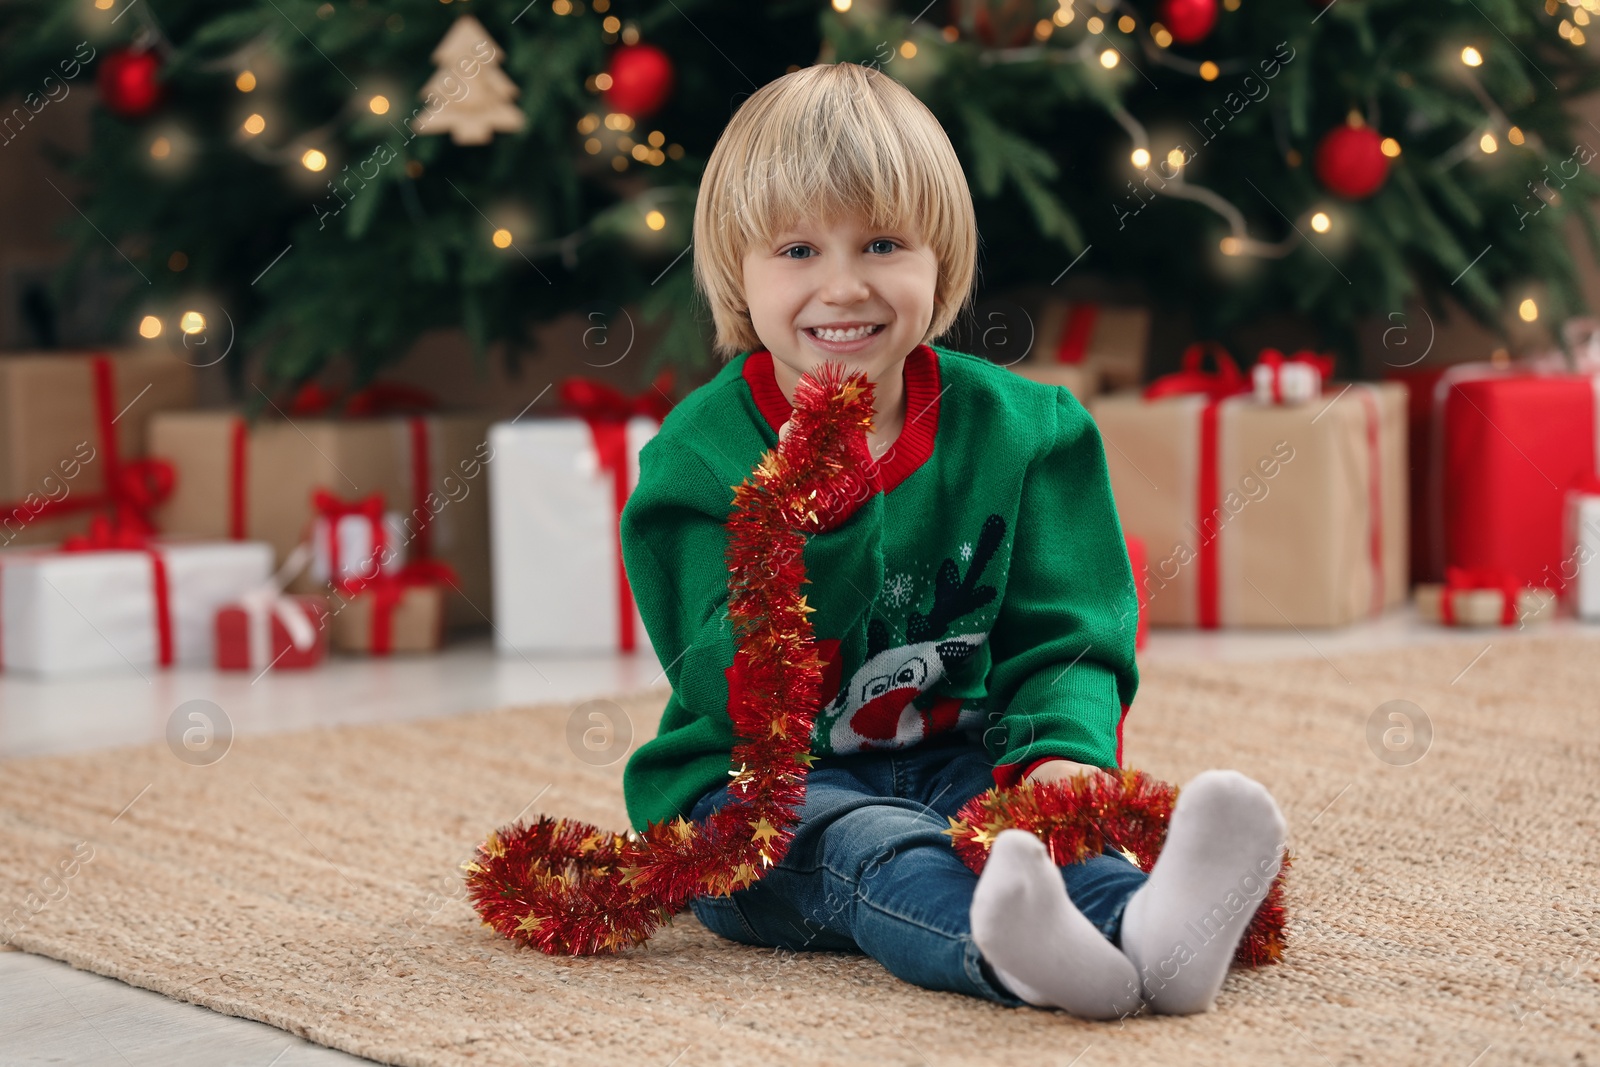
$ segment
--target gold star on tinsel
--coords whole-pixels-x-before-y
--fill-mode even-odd
[[[578,846],[579,853],[588,853],[598,848],[605,835],[595,832],[588,835],[582,840]]]
[[[779,832],[764,816],[756,822],[749,823],[753,829],[752,839],[763,844],[770,838],[779,836]]]
[[[520,932],[536,932],[541,925],[541,921],[530,911],[521,921],[516,929]]]
[[[502,858],[505,854],[504,846],[496,831],[490,833],[481,849],[489,856],[496,859]]]
[[[746,774],[747,768],[745,764],[741,763],[740,767],[736,770],[730,770],[728,773],[729,776],[737,780]]]
[[[695,832],[695,828],[694,824],[686,820],[679,814],[671,825],[676,832],[680,841],[687,841],[691,839]]]
[[[734,873],[734,881],[740,882],[744,885],[748,885],[754,882],[759,878],[753,866],[747,862],[743,862],[738,867]]]
[[[797,754],[795,756],[796,761],[805,763],[808,768],[815,762],[818,757],[809,752]]]
[[[781,736],[787,738],[786,716],[780,714],[774,718],[771,724],[770,732],[769,736]]]

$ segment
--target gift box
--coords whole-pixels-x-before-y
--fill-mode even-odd
[[[1600,478],[1581,483],[1568,491],[1565,502],[1564,523],[1564,551],[1560,575],[1560,587],[1576,616],[1588,620],[1600,620]]]
[[[287,408],[285,417],[264,417],[252,422],[229,410],[171,413],[152,420],[150,451],[171,461],[176,473],[174,492],[154,516],[162,530],[218,538],[266,540],[281,561],[312,532],[314,490],[324,488],[352,496],[379,493],[402,517],[403,533],[390,541],[393,548],[404,547],[407,558],[433,558],[449,563],[460,579],[460,590],[446,597],[446,626],[481,625],[494,610],[489,560],[487,481],[483,474],[492,457],[486,435],[489,419],[482,415],[450,413],[386,414],[387,402],[359,402],[370,390],[345,401],[342,418],[328,415],[329,403],[302,402]],[[291,592],[313,593],[326,591],[308,571],[291,586]],[[401,398],[424,404],[427,399],[404,394]]]
[[[650,651],[650,645],[624,572],[619,536],[620,514],[638,475],[638,452],[657,430],[668,409],[668,399],[652,387],[633,399],[599,383],[570,379],[563,384],[562,404],[579,415],[517,419],[492,426],[489,437],[496,460],[490,472],[496,643],[500,651],[575,652]]]
[[[1082,400],[1104,390],[1136,387],[1143,381],[1151,316],[1147,308],[1110,306],[1092,302],[1055,300],[1047,300],[1040,312],[1035,343],[1028,357],[1013,366],[1014,370],[1036,380],[1068,387]]]
[[[1524,585],[1506,572],[1476,571],[1453,567],[1448,569],[1445,583],[1419,583],[1414,596],[1419,616],[1425,621],[1442,625],[1476,627],[1509,626],[1543,621],[1553,616],[1558,597],[1548,589]]]
[[[145,537],[125,530],[116,532],[103,518],[95,518],[89,534],[69,538],[59,550],[31,549],[0,556],[0,663],[5,669],[48,676],[130,669],[140,672],[171,665],[211,665],[215,656],[214,623],[217,609],[266,582],[272,571],[272,548],[264,543]]]
[[[1437,379],[1433,397],[1431,458],[1425,502],[1429,512],[1431,574],[1452,566],[1477,571],[1504,571],[1524,585],[1560,589],[1564,564],[1563,523],[1568,489],[1597,475],[1597,398],[1600,394],[1600,367],[1576,372],[1545,360],[1508,365],[1466,364],[1450,367]]]
[[[64,354],[0,355],[0,506],[0,547],[57,543],[70,535],[85,533],[95,513],[117,518],[119,525],[142,524],[148,530],[148,514],[163,492],[170,491],[170,470],[144,459],[147,425],[159,412],[192,406],[195,392],[193,368],[168,352],[148,350]]]
[[[1124,530],[1142,539],[1148,552],[1145,613],[1154,626],[1334,626],[1375,615],[1404,599],[1407,593],[1405,388],[1393,383],[1322,383],[1322,396],[1310,402],[1261,403],[1233,358],[1216,346],[1192,345],[1183,355],[1183,370],[1153,382],[1145,390],[1100,396],[1090,407],[1104,441],[1113,492]],[[1204,370],[1205,355],[1215,355],[1216,370]]]
[[[382,656],[398,653],[432,652],[442,647],[445,597],[453,578],[432,573],[429,564],[414,563],[395,575],[384,575],[372,582],[352,584],[337,590],[331,624],[332,646],[342,651]]]
[[[393,574],[401,570],[406,560],[406,534],[403,517],[396,511],[386,510],[382,493],[373,493],[359,500],[345,500],[328,490],[319,488],[313,492],[314,517],[310,543],[312,550],[309,576],[318,585],[336,584],[377,573]]]
[[[267,586],[264,593],[248,594],[238,602],[220,607],[216,615],[216,668],[224,670],[260,671],[309,668],[323,661],[328,647],[328,604],[323,596],[288,595]]]

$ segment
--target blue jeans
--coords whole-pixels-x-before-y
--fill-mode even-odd
[[[901,979],[926,988],[959,992],[1014,1006],[1025,1004],[996,980],[971,937],[969,909],[978,878],[958,857],[945,830],[965,801],[994,787],[986,752],[964,741],[932,747],[821,757],[811,766],[793,840],[783,859],[755,883],[726,897],[696,897],[690,907],[704,926],[725,939],[751,945],[789,949],[865,952]],[[1147,876],[1120,854],[1108,852],[1059,869],[1070,900],[1112,943],[1117,943],[1123,907]],[[688,817],[698,823],[729,801],[727,784],[700,797]]]

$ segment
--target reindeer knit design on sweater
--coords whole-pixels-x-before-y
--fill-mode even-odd
[[[1098,766],[1119,765],[1121,719],[1138,686],[1133,652],[1138,605],[1126,548],[1113,504],[1101,439],[1086,411],[1067,390],[1034,382],[979,357],[922,344],[905,361],[906,422],[892,447],[867,473],[871,484],[805,544],[807,603],[825,673],[810,751],[819,756],[947,743],[981,747],[997,766],[996,782],[1007,783],[1031,762],[1052,755]],[[792,411],[773,375],[769,351],[743,352],[676,406],[639,456],[640,478],[621,515],[621,549],[632,595],[672,688],[656,737],[637,747],[624,769],[624,797],[635,829],[687,813],[699,796],[728,782],[734,737],[727,709],[740,691],[740,663],[727,609],[726,524],[736,486],[747,477]]]

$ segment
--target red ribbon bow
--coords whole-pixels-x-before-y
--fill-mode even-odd
[[[1441,621],[1447,625],[1453,625],[1455,621],[1453,601],[1455,595],[1462,592],[1497,588],[1503,595],[1501,625],[1509,625],[1517,621],[1517,603],[1523,584],[1510,572],[1493,568],[1469,568],[1450,566],[1446,568],[1445,585],[1441,599]]]
[[[1147,385],[1143,394],[1146,400],[1178,395],[1201,394],[1214,401],[1249,391],[1251,387],[1234,359],[1219,342],[1197,342],[1188,346],[1182,355],[1182,370],[1159,377]],[[1207,353],[1213,356],[1216,369],[1208,372],[1202,368]]]
[[[420,411],[432,411],[438,407],[437,397],[428,390],[402,383],[384,381],[373,383],[345,397],[338,389],[324,386],[316,382],[308,382],[301,386],[287,405],[288,416],[318,416],[336,412],[349,417],[377,416]]]

